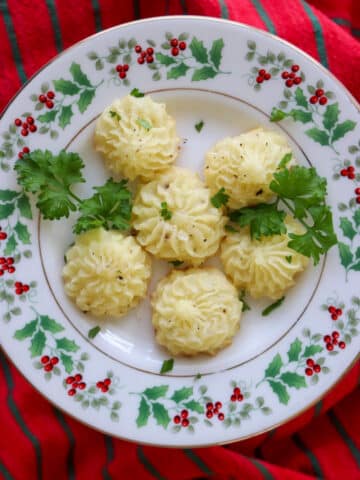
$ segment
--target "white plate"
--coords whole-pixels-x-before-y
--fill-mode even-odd
[[[0,276],[0,295],[2,316],[1,339],[3,348],[27,379],[52,402],[81,421],[112,435],[149,444],[175,446],[197,446],[234,441],[260,433],[288,420],[314,403],[344,374],[358,355],[359,292],[360,250],[359,244],[360,212],[355,191],[359,182],[360,152],[359,139],[355,131],[359,114],[356,103],[340,83],[305,54],[273,36],[240,24],[199,17],[166,17],[131,23],[105,31],[72,47],[49,64],[26,85],[8,107],[1,120],[0,237],[1,257],[14,258],[15,263]],[[73,240],[71,228],[75,218],[51,222],[41,220],[32,199],[21,193],[12,167],[23,147],[49,149],[56,153],[63,148],[78,152],[86,162],[84,174],[88,182],[77,189],[79,196],[90,194],[93,185],[100,185],[109,176],[92,145],[95,119],[113,99],[127,94],[135,87],[166,103],[169,111],[176,119],[179,133],[184,140],[177,164],[201,172],[205,150],[225,136],[238,134],[261,124],[285,132],[300,164],[313,164],[328,181],[328,202],[332,207],[339,246],[332,249],[317,267],[310,266],[286,297],[284,305],[267,317],[260,316],[266,302],[251,302],[252,310],[244,314],[241,328],[232,345],[212,358],[176,359],[173,371],[161,376],[159,371],[168,354],[155,343],[152,330],[148,298],[120,322],[107,321],[101,333],[92,340],[87,339],[87,332],[96,322],[79,312],[64,294],[61,278],[64,251]],[[36,131],[24,137],[14,121],[30,115],[35,119]],[[153,63],[139,64],[134,47],[154,48]],[[164,262],[155,262],[151,290],[170,267]],[[324,336],[338,330],[340,336],[332,350],[327,350]],[[269,120],[274,107],[291,114],[275,124]],[[66,379],[77,374],[82,376],[75,395],[68,395],[71,388]],[[287,86],[281,72],[291,72],[293,64],[298,84]],[[185,49],[174,55],[169,43],[173,37],[185,43]],[[316,89],[324,90],[326,99],[313,104],[309,101]],[[50,104],[39,103],[38,97],[51,91],[56,93]],[[115,66],[126,63],[130,66],[125,78],[120,78]],[[59,360],[52,370],[40,361],[45,356]],[[309,376],[305,371],[309,358],[320,367]],[[270,79],[256,82],[260,68],[272,74]],[[354,167],[355,178],[340,175],[349,165]],[[16,292],[15,281],[30,286],[21,294]],[[218,402],[218,412],[207,413],[206,405]],[[328,310],[330,306],[341,310],[334,321]],[[202,119],[204,126],[200,134],[193,126]],[[106,379],[107,389],[96,385]]]

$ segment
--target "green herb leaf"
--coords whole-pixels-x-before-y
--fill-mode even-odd
[[[273,122],[277,122],[282,120],[288,116],[289,115],[285,112],[279,109],[275,108],[273,108],[271,112],[270,121]]]
[[[202,121],[199,121],[199,122],[195,124],[195,129],[198,130],[196,131],[200,133],[204,125],[204,121],[200,120]]]
[[[176,260],[168,262],[171,264],[175,267],[177,267],[183,265],[184,262],[183,261]]]
[[[262,316],[266,316],[270,314],[273,310],[279,307],[283,302],[285,298],[285,295],[278,300],[267,307],[262,311]]]
[[[167,202],[161,202],[161,207],[160,214],[164,219],[165,220],[170,220],[172,217],[172,213],[168,208]]]
[[[285,256],[286,261],[290,264],[292,263],[292,257],[290,254],[289,256]]]
[[[292,157],[292,152],[285,154],[281,160],[277,168],[280,169],[281,169],[285,168],[290,161],[291,161]]]
[[[247,302],[245,300],[245,296],[246,292],[244,290],[242,291],[241,291],[239,295],[239,299],[242,303],[242,312],[248,311],[252,309],[251,308]]]
[[[164,360],[163,362],[160,370],[160,374],[163,374],[172,371],[174,364],[174,359],[172,358],[170,359]]]
[[[284,220],[286,216],[286,212],[278,209],[276,203],[270,204],[261,203],[251,208],[247,207],[231,212],[230,217],[231,221],[238,224],[241,227],[250,226],[250,233],[252,238],[258,239],[264,236],[269,236],[286,233],[286,227],[284,223]]]
[[[149,131],[152,127],[151,123],[144,119],[140,118],[139,117],[136,121],[137,124],[142,127],[146,130]]]
[[[109,114],[112,118],[116,118],[119,122],[121,120],[121,116],[116,112],[111,110],[110,109]]]
[[[96,326],[90,329],[89,328],[88,334],[88,338],[92,339],[96,337],[101,330],[101,328],[100,326]]]
[[[135,96],[133,97],[139,98],[144,97],[144,93],[140,92],[138,88],[135,88],[131,90],[130,95]]]
[[[210,200],[212,204],[215,208],[221,208],[221,207],[226,205],[230,197],[225,192],[225,191],[224,187],[223,187],[219,189],[219,190]]]

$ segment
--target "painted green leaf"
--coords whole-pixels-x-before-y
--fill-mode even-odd
[[[44,123],[50,123],[55,119],[58,112],[57,110],[51,110],[43,114],[38,116],[37,119],[39,122]]]
[[[360,261],[356,263],[351,266],[351,270],[358,271],[360,271]]]
[[[146,425],[148,421],[150,414],[150,407],[148,403],[145,399],[146,398],[142,397],[141,400],[139,407],[138,414],[136,421],[136,423],[138,427],[142,427]]]
[[[178,403],[190,397],[193,393],[193,387],[184,387],[180,389],[175,391],[170,399]]]
[[[12,200],[19,195],[19,192],[7,189],[3,190],[0,190],[0,201],[10,201]]]
[[[329,137],[328,133],[315,127],[305,131],[306,134],[316,142],[324,146],[329,144]]]
[[[275,356],[265,371],[265,377],[274,377],[280,373],[281,368],[283,364],[280,354],[276,354]]]
[[[307,109],[308,107],[308,101],[303,91],[300,87],[297,87],[295,91],[295,100],[298,106],[301,106]]]
[[[112,421],[117,421],[119,420],[119,416],[117,412],[113,411],[111,411],[110,417]]]
[[[304,388],[308,385],[306,385],[305,377],[294,372],[284,372],[280,377],[280,378],[284,383],[290,387],[293,387],[297,389]]]
[[[353,256],[349,246],[341,242],[338,242],[338,246],[340,255],[341,264],[346,268],[353,262]]]
[[[67,106],[63,106],[60,112],[59,119],[58,118],[59,124],[59,126],[63,129],[68,125],[70,124],[72,116],[73,116],[72,107],[73,106],[69,105]]]
[[[37,331],[33,337],[32,336],[31,343],[29,349],[31,353],[31,358],[42,355],[46,343],[46,339],[45,335],[42,330]]]
[[[312,357],[314,355],[323,351],[323,347],[319,345],[308,345],[305,349],[303,355],[304,358]]]
[[[186,64],[182,63],[180,63],[180,64],[176,66],[171,68],[167,73],[167,79],[176,79],[182,76],[185,76],[189,68]]]
[[[50,332],[55,334],[59,332],[64,330],[64,327],[60,324],[51,318],[46,315],[41,315],[40,318],[41,325],[43,329]]]
[[[65,95],[76,95],[80,90],[79,86],[72,82],[68,80],[62,79],[58,79],[60,80],[54,80],[54,86],[56,91],[59,92],[63,93]]]
[[[249,61],[253,60],[253,59],[255,55],[255,51],[251,51],[247,52],[247,53],[245,57],[247,61]]]
[[[157,424],[163,426],[165,430],[170,422],[170,417],[166,409],[161,403],[156,402],[152,404],[153,415],[157,423]]]
[[[156,59],[158,60],[160,64],[167,66],[171,65],[176,63],[176,60],[172,57],[168,55],[164,55],[163,53],[159,52],[158,51],[155,55]]]
[[[332,136],[332,142],[334,142],[343,137],[349,132],[353,130],[356,126],[356,122],[349,120],[347,120],[335,126]]]
[[[216,69],[219,69],[222,57],[222,52],[224,45],[223,39],[221,38],[214,40],[210,51],[210,59]]]
[[[61,352],[60,355],[60,359],[64,367],[66,372],[70,374],[73,370],[74,366],[72,357],[66,354]]]
[[[80,113],[84,113],[85,111],[91,103],[95,95],[95,90],[91,89],[88,89],[81,92],[79,99],[77,103]]]
[[[191,399],[193,400],[187,401],[189,402],[184,402],[184,404],[188,410],[195,411],[201,414],[202,413],[204,413],[204,408],[201,403],[198,402],[198,401]]]
[[[290,397],[285,386],[281,383],[276,381],[270,380],[268,380],[270,386],[273,391],[277,396],[280,402],[281,403],[287,405],[290,398]]]
[[[18,198],[17,203],[17,207],[19,211],[21,216],[28,219],[32,219],[32,213],[30,203],[28,197],[24,194],[23,194]]]
[[[289,351],[287,352],[288,356],[289,362],[296,361],[300,358],[299,357],[302,347],[302,342],[297,338],[291,343]]]
[[[33,335],[37,327],[38,322],[38,318],[28,323],[21,329],[15,331],[14,338],[18,340],[23,340]]]
[[[17,242],[14,234],[10,235],[7,241],[4,251],[4,255],[7,256],[13,254],[18,244]]]
[[[248,48],[251,50],[255,50],[256,48],[256,43],[254,41],[250,40],[248,40],[247,43]]]
[[[72,76],[74,81],[81,85],[91,87],[91,84],[88,78],[83,72],[81,69],[80,65],[74,62],[73,61],[70,68],[70,72]]]
[[[168,385],[164,385],[160,386],[156,386],[151,388],[147,388],[143,393],[147,398],[151,400],[155,400],[161,397],[165,396],[168,390]]]
[[[96,70],[102,70],[104,67],[104,61],[103,63],[102,59],[98,58],[95,63],[95,66]]]
[[[339,114],[339,108],[338,103],[336,103],[327,106],[324,114],[323,121],[323,125],[326,130],[331,130],[336,124],[338,120]]]
[[[2,220],[8,218],[14,211],[14,203],[3,203],[5,204],[0,204],[0,220]]]
[[[360,208],[358,208],[355,212],[353,216],[353,219],[357,228],[358,227],[360,226]]]
[[[198,40],[197,37],[194,36],[189,46],[190,49],[195,59],[196,60],[200,63],[204,64],[208,63],[208,55],[207,50],[204,46],[203,41]]]
[[[24,244],[31,244],[30,237],[31,239],[30,234],[27,226],[19,221],[15,224],[14,230],[16,233],[19,240]]]
[[[199,69],[195,70],[192,76],[192,81],[198,81],[205,80],[209,78],[214,78],[217,74],[217,73],[212,67],[206,66]]]
[[[79,350],[79,346],[72,340],[70,340],[65,337],[64,337],[60,339],[56,339],[56,345],[58,349],[64,350],[68,352],[75,352]]]
[[[305,111],[297,109],[293,109],[289,112],[289,116],[290,116],[295,120],[293,121],[298,121],[305,124],[306,123],[308,123],[312,121],[312,113],[310,112]]]
[[[348,218],[344,217],[340,217],[340,227],[345,237],[350,239],[351,241],[357,234],[357,233],[353,227],[353,225],[351,221]]]

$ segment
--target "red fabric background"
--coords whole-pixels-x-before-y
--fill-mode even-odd
[[[37,393],[4,356],[0,353],[0,478],[17,480],[110,479],[162,479],[179,480],[212,478],[220,480],[241,479],[278,479],[301,480],[313,478],[338,479],[360,479],[360,391],[358,387],[360,368],[358,363],[323,400],[294,420],[271,432],[249,440],[224,446],[201,449],[166,449],[146,447],[111,438],[82,425],[75,420],[59,412]],[[141,0],[78,0],[74,2],[70,0],[9,0],[0,2],[0,110],[2,110],[24,81],[61,50],[97,31],[135,19],[159,15],[192,14],[228,18],[274,32],[324,63],[346,86],[356,98],[360,99],[360,48],[356,37],[360,34],[360,0],[314,0],[307,2],[300,0],[156,0],[152,2]]]

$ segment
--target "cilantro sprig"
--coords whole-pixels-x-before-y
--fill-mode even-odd
[[[223,187],[218,190],[218,192],[213,196],[212,196],[210,200],[212,205],[216,208],[220,208],[224,205],[225,206],[230,198],[228,194],[226,194],[224,187]]]
[[[172,213],[168,208],[167,202],[161,202],[161,207],[160,214],[164,220],[170,220],[172,217]]]
[[[132,196],[127,187],[127,181],[123,180],[117,183],[110,179],[102,186],[93,188],[96,192],[92,197],[82,200],[71,190],[73,184],[86,182],[81,172],[85,165],[77,153],[61,151],[58,155],[54,155],[50,151],[34,150],[15,163],[15,168],[18,175],[18,182],[26,191],[37,195],[37,206],[45,219],[53,220],[68,217],[71,212],[79,211],[81,214],[73,228],[74,233],[78,234],[94,228],[101,227],[108,229],[124,230],[129,229],[132,206]]]

